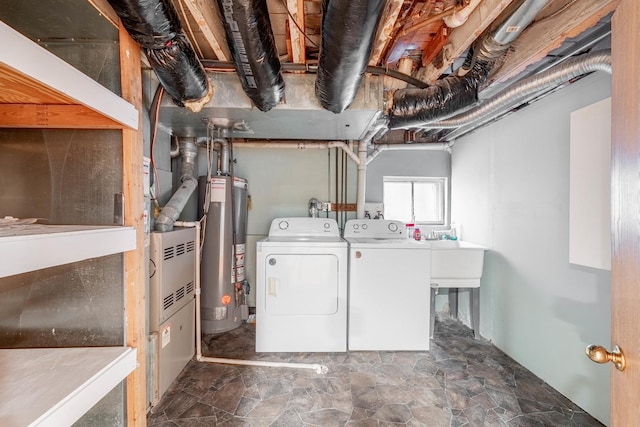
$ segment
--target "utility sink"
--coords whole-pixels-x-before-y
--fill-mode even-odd
[[[433,287],[445,287],[468,288],[479,287],[483,269],[485,247],[464,241],[452,240],[436,240],[432,241],[424,241],[431,246],[431,282]]]

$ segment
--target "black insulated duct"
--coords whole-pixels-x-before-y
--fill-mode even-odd
[[[337,114],[342,112],[351,104],[357,93],[370,56],[376,31],[384,4],[384,0],[353,0],[349,1],[333,0],[323,0],[322,9],[322,40],[315,89],[316,95],[324,109]]]
[[[450,76],[437,81],[432,85],[423,89],[409,89],[397,90],[393,96],[393,104],[389,112],[389,129],[418,127],[431,121],[454,114],[461,109],[473,104],[478,101],[478,90],[480,86],[487,78],[491,67],[489,63],[477,60],[470,71],[464,77]]]
[[[474,44],[457,76],[452,75],[437,81],[431,86],[424,89],[407,89],[397,90],[393,95],[393,104],[388,112],[389,118],[389,129],[408,128],[425,126],[431,121],[442,119],[452,115],[461,109],[473,105],[478,99],[478,91],[487,78],[497,60],[501,58],[509,48],[513,42],[534,19],[537,14],[548,4],[550,0],[523,0],[517,9],[494,31],[486,34]]]
[[[268,12],[266,0],[217,0],[221,11],[228,45],[234,61],[244,91],[253,102],[259,110],[266,112],[270,110],[280,102],[284,96],[285,85],[280,70],[280,64]]]
[[[179,18],[170,0],[107,0],[116,12],[130,35],[144,50],[154,71],[163,87],[177,105],[188,108],[196,112],[212,97],[213,90],[205,71],[187,38],[183,33]]]

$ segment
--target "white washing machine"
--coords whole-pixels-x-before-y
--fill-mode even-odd
[[[341,238],[337,223],[334,219],[311,218],[277,218],[272,221],[268,237],[257,242],[256,295],[256,352],[343,352],[347,350],[347,299],[348,251],[347,242]]]
[[[344,236],[349,244],[349,287],[348,350],[363,350],[416,351],[429,349],[430,290],[430,245],[425,242],[418,242],[407,238],[404,224],[400,221],[359,219],[346,221]]]

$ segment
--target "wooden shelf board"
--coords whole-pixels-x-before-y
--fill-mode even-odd
[[[54,426],[71,425],[128,376],[136,368],[136,350],[128,347],[82,347],[72,348],[0,349],[0,366],[2,373],[0,380],[0,425],[8,427],[15,426]]]
[[[31,225],[12,225],[0,227],[0,277],[4,277],[50,267],[136,249],[136,241],[135,230],[131,227],[47,225],[33,224]]]
[[[0,103],[9,104],[81,105],[103,116],[120,124],[120,128],[138,129],[138,112],[134,106],[84,74],[0,21],[0,37],[3,41],[3,47],[0,51]],[[83,117],[79,116],[75,126],[82,128]],[[0,116],[0,127],[4,126]]]

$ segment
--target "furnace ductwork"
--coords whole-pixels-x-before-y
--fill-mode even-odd
[[[502,57],[512,43],[550,0],[524,0],[522,4],[494,31],[480,38],[478,42],[472,47],[464,64],[456,75],[452,75],[437,81],[431,86],[424,89],[407,89],[397,90],[393,95],[393,103],[389,111],[389,129],[422,127],[429,122],[450,116],[459,110],[474,104],[478,99],[478,91],[489,75],[496,60]]]
[[[228,45],[238,72],[243,89],[260,111],[269,111],[281,101],[284,95],[285,84],[280,71],[280,65],[267,7],[266,0],[218,0],[223,20]]]
[[[531,98],[546,90],[554,88],[575,78],[591,72],[600,71],[611,73],[611,56],[610,51],[597,51],[569,60],[544,72],[522,80],[478,106],[468,110],[459,115],[443,120],[429,123],[424,127],[433,128],[459,128],[465,126],[479,125],[506,111],[519,103]]]
[[[178,143],[182,158],[181,177],[181,185],[161,211],[155,222],[155,231],[164,232],[172,231],[175,222],[179,217],[189,199],[197,187],[197,180],[195,177],[195,162],[198,151],[195,142],[195,138],[181,138]]]
[[[213,95],[212,86],[188,39],[184,36],[177,13],[169,0],[108,0],[132,38],[143,47],[151,65],[163,87],[177,105],[186,107],[195,112],[199,111]]]
[[[441,117],[450,115],[463,108],[476,102],[479,86],[485,81],[490,69],[490,65],[482,61],[477,61],[472,70],[465,77],[449,76],[424,89],[411,89],[397,90],[393,97],[393,105],[389,113],[389,129],[417,127]]]
[[[315,89],[316,95],[324,108],[334,113],[340,113],[348,107],[356,96],[364,72],[370,57],[373,41],[385,0],[353,0],[349,1],[329,0],[323,0],[322,9],[322,41]]]

